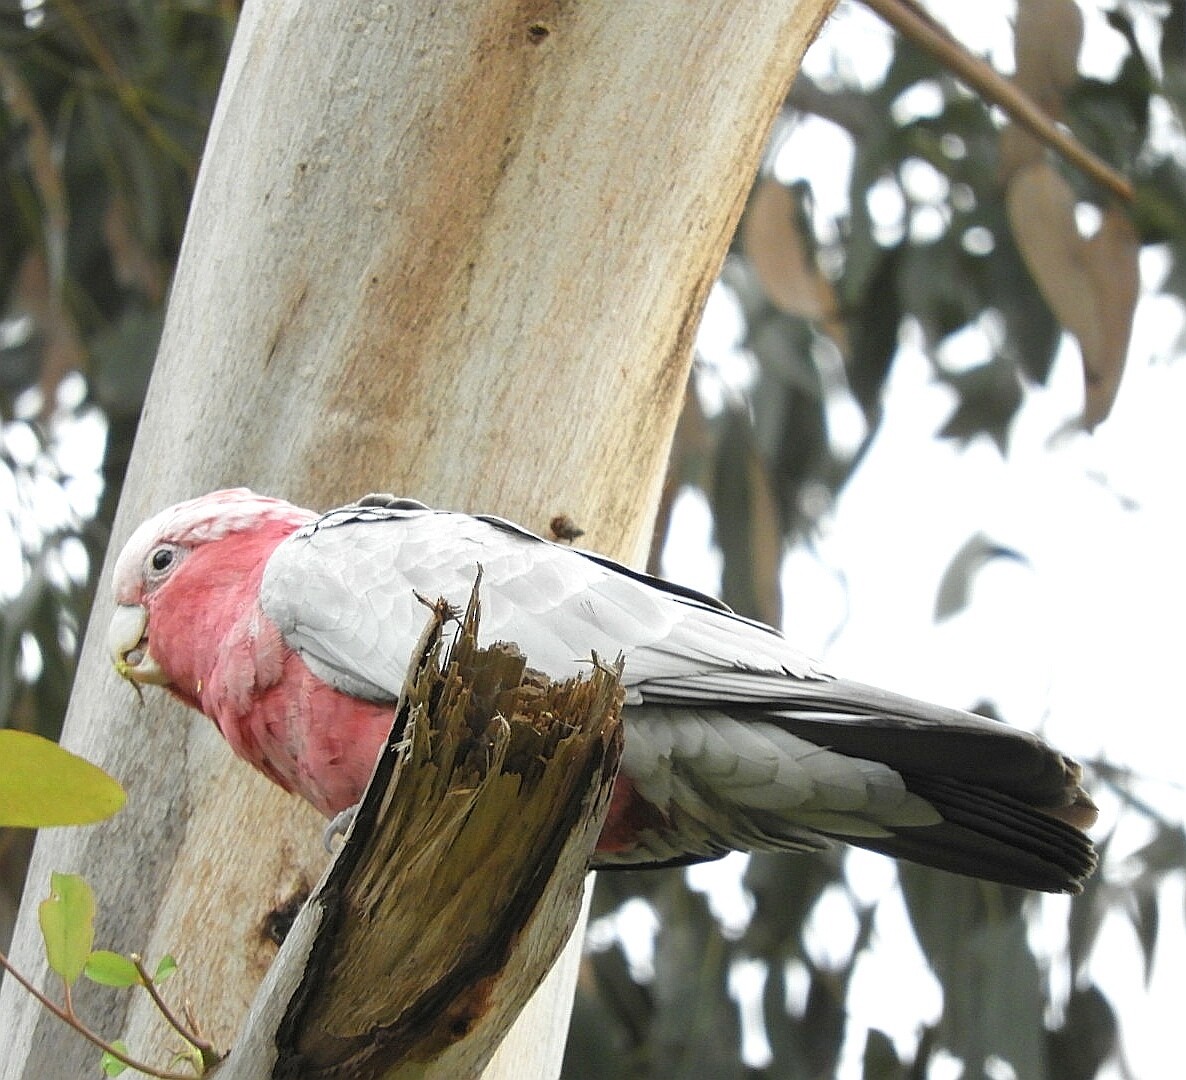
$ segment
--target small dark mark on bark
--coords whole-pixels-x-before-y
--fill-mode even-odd
[[[549,525],[552,535],[558,540],[571,542],[584,535],[585,531],[577,525],[568,514],[559,514],[551,518]]]
[[[301,889],[267,913],[262,921],[261,933],[263,937],[278,946],[283,944],[300,909],[308,897],[310,889],[306,887]]]

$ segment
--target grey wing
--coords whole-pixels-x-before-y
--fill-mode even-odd
[[[622,851],[621,863],[713,855],[729,847],[810,847],[830,836],[949,868],[1042,888],[1073,889],[1094,863],[1090,846],[1074,826],[1090,815],[1090,803],[1078,788],[1078,768],[1034,737],[977,717],[826,676],[776,632],[724,610],[717,603],[498,521],[404,506],[354,507],[331,513],[279,546],[269,562],[261,591],[264,609],[316,674],[345,692],[373,700],[394,700],[429,614],[420,597],[464,606],[482,565],[482,640],[514,640],[534,667],[560,679],[588,670],[592,652],[608,658],[624,653],[628,719],[623,774],[666,821],[650,850]]]
[[[512,640],[524,651],[530,665],[557,679],[588,671],[592,653],[611,659],[621,652],[626,658],[625,681],[632,701],[642,701],[635,687],[647,682],[675,686],[685,679],[702,694],[750,694],[743,680],[735,685],[728,676],[759,672],[779,678],[817,675],[816,667],[775,632],[730,613],[715,602],[678,588],[668,592],[652,579],[494,520],[417,508],[352,508],[332,512],[281,544],[268,562],[260,595],[264,611],[317,674],[344,691],[376,701],[397,697],[413,649],[430,615],[425,603],[442,597],[463,608],[482,566],[482,640]]]

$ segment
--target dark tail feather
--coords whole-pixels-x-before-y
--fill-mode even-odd
[[[1095,869],[1097,857],[1090,839],[1076,827],[1006,794],[946,778],[904,775],[907,788],[932,804],[945,820],[938,825],[896,829],[892,838],[835,837],[840,840],[918,863],[1006,884],[1050,892],[1081,893],[1084,881]]]
[[[1097,809],[1081,787],[1081,767],[1033,735],[978,716],[936,706],[839,679],[818,694],[820,701],[797,699],[794,707],[780,714],[779,723],[795,733],[834,750],[887,764],[901,775],[908,789],[931,803],[945,820],[939,825],[895,828],[892,838],[837,836],[840,840],[927,865],[1013,885],[1053,892],[1079,893],[1098,861],[1090,839],[1081,831],[1094,823]]]

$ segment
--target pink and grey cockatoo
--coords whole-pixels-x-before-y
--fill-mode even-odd
[[[1076,764],[1031,735],[996,722],[832,677],[771,628],[732,613],[716,600],[628,569],[603,557],[554,543],[497,518],[431,510],[415,501],[374,497],[322,515],[237,488],[177,504],[142,524],[127,542],[113,571],[116,607],[109,633],[110,652],[120,674],[136,683],[158,684],[212,719],[237,755],[329,816],[359,801],[392,724],[394,705],[428,615],[422,597],[464,606],[481,566],[482,639],[515,641],[533,666],[556,680],[588,671],[592,654],[625,657],[624,755],[594,864],[601,867],[673,864],[713,858],[731,849],[807,851],[835,839],[956,872],[1042,890],[1077,892],[1096,862],[1084,832],[1096,816]]]

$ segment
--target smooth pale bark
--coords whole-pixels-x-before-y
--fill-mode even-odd
[[[453,507],[496,511],[542,531],[562,511],[586,529],[586,545],[629,559],[643,551],[683,390],[695,326],[751,182],[769,126],[829,0],[746,6],[720,0],[585,0],[581,3],[326,3],[322,0],[254,0],[245,7],[209,138],[161,346],[114,534],[115,550],[140,519],[169,502],[237,482],[324,508],[378,488]],[[49,832],[39,838],[14,947],[15,962],[48,986],[34,915],[52,869],[85,873],[100,899],[99,944],[110,949],[176,953],[184,969],[170,989],[189,998],[215,1044],[229,1045],[275,949],[266,936],[269,913],[315,879],[321,865],[319,820],[233,759],[211,725],[149,691],[143,708],[111,669],[102,642],[111,607],[103,584],[82,655],[64,741],[114,773],[131,792],[127,809],[105,826]],[[8,984],[0,998],[0,1078],[86,1075],[96,1055]],[[95,1026],[159,1061],[174,1045],[140,995],[84,990],[77,1002]],[[503,1076],[555,1076],[572,989],[569,980],[519,1047],[502,1052]],[[527,1056],[551,1044],[550,1061]]]

